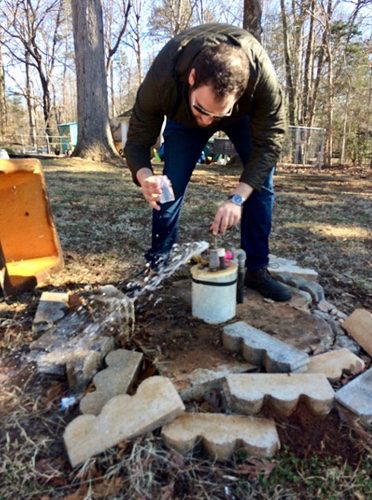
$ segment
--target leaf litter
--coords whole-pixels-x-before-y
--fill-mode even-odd
[[[334,498],[367,498],[372,489],[369,474],[371,463],[365,444],[355,429],[346,427],[334,413],[323,419],[306,420],[299,410],[289,421],[277,423],[284,447],[274,459],[258,459],[237,451],[226,463],[215,463],[205,457],[200,446],[185,457],[165,448],[157,432],[118,445],[74,470],[69,465],[62,443],[63,428],[77,415],[77,408],[61,413],[57,404],[70,393],[65,380],[56,381],[36,372],[34,367],[22,367],[29,342],[36,338],[31,326],[38,299],[42,290],[81,292],[87,287],[95,287],[109,283],[120,286],[144,267],[143,254],[149,244],[149,236],[143,236],[144,227],[149,228],[149,212],[138,190],[131,182],[129,172],[110,165],[72,159],[43,162],[50,200],[65,255],[65,270],[51,278],[43,288],[0,304],[1,391],[0,398],[2,431],[1,436],[0,497],[8,498],[125,498],[295,498],[314,490],[320,498],[330,496],[329,486],[332,482]],[[300,265],[317,269],[328,300],[347,314],[357,307],[371,308],[371,239],[368,232],[372,202],[365,184],[370,181],[370,173],[364,169],[346,168],[324,170],[279,167],[276,178],[277,199],[271,251],[275,254],[297,259]],[[207,239],[209,223],[217,205],[232,188],[239,171],[235,168],[212,165],[197,167],[184,208],[180,243]],[[161,330],[162,315],[166,315],[167,305],[161,297],[167,286],[166,282],[154,291],[158,302],[151,323]],[[193,402],[193,410],[221,411],[221,397],[214,392],[205,401]],[[325,490],[318,489],[323,463],[332,471],[323,481]],[[233,230],[225,237],[235,246],[239,244],[239,230]],[[136,321],[147,321],[153,305],[145,306]],[[180,268],[170,280],[182,279],[189,275]],[[320,465],[311,463],[311,455],[319,457]],[[311,440],[312,429],[317,429],[316,439]],[[132,341],[141,340],[138,332]],[[221,173],[225,182],[221,188]]]

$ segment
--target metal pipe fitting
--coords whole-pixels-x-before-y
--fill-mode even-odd
[[[237,290],[237,303],[244,303],[244,290],[245,270],[246,252],[242,249],[233,249],[232,251],[234,260],[237,261],[238,267]]]

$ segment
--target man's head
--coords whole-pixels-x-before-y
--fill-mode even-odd
[[[203,49],[194,60],[191,70],[189,74],[188,82],[190,86],[190,106],[193,114],[199,126],[207,126],[216,120],[220,119],[231,114],[234,105],[244,92],[246,88],[249,76],[249,66],[247,57],[243,50],[239,47],[224,43]]]

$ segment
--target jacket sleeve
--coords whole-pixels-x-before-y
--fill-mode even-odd
[[[263,184],[270,170],[276,163],[280,154],[286,128],[285,121],[285,115],[282,91],[277,79],[274,69],[266,53],[263,53],[259,77],[253,94],[251,114],[252,151],[249,159],[243,170],[240,180],[248,184],[258,191],[261,190]]]
[[[162,109],[160,96],[151,71],[149,72],[139,88],[129,124],[129,129],[124,151],[128,166],[132,174],[133,181],[138,185],[139,184],[136,177],[137,171],[143,168],[148,168],[152,170],[151,159],[151,148],[155,143],[160,133],[164,117],[164,113]]]

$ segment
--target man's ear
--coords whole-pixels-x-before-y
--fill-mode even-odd
[[[191,87],[193,87],[195,83],[195,68],[192,68],[189,74],[188,78],[188,82]]]

